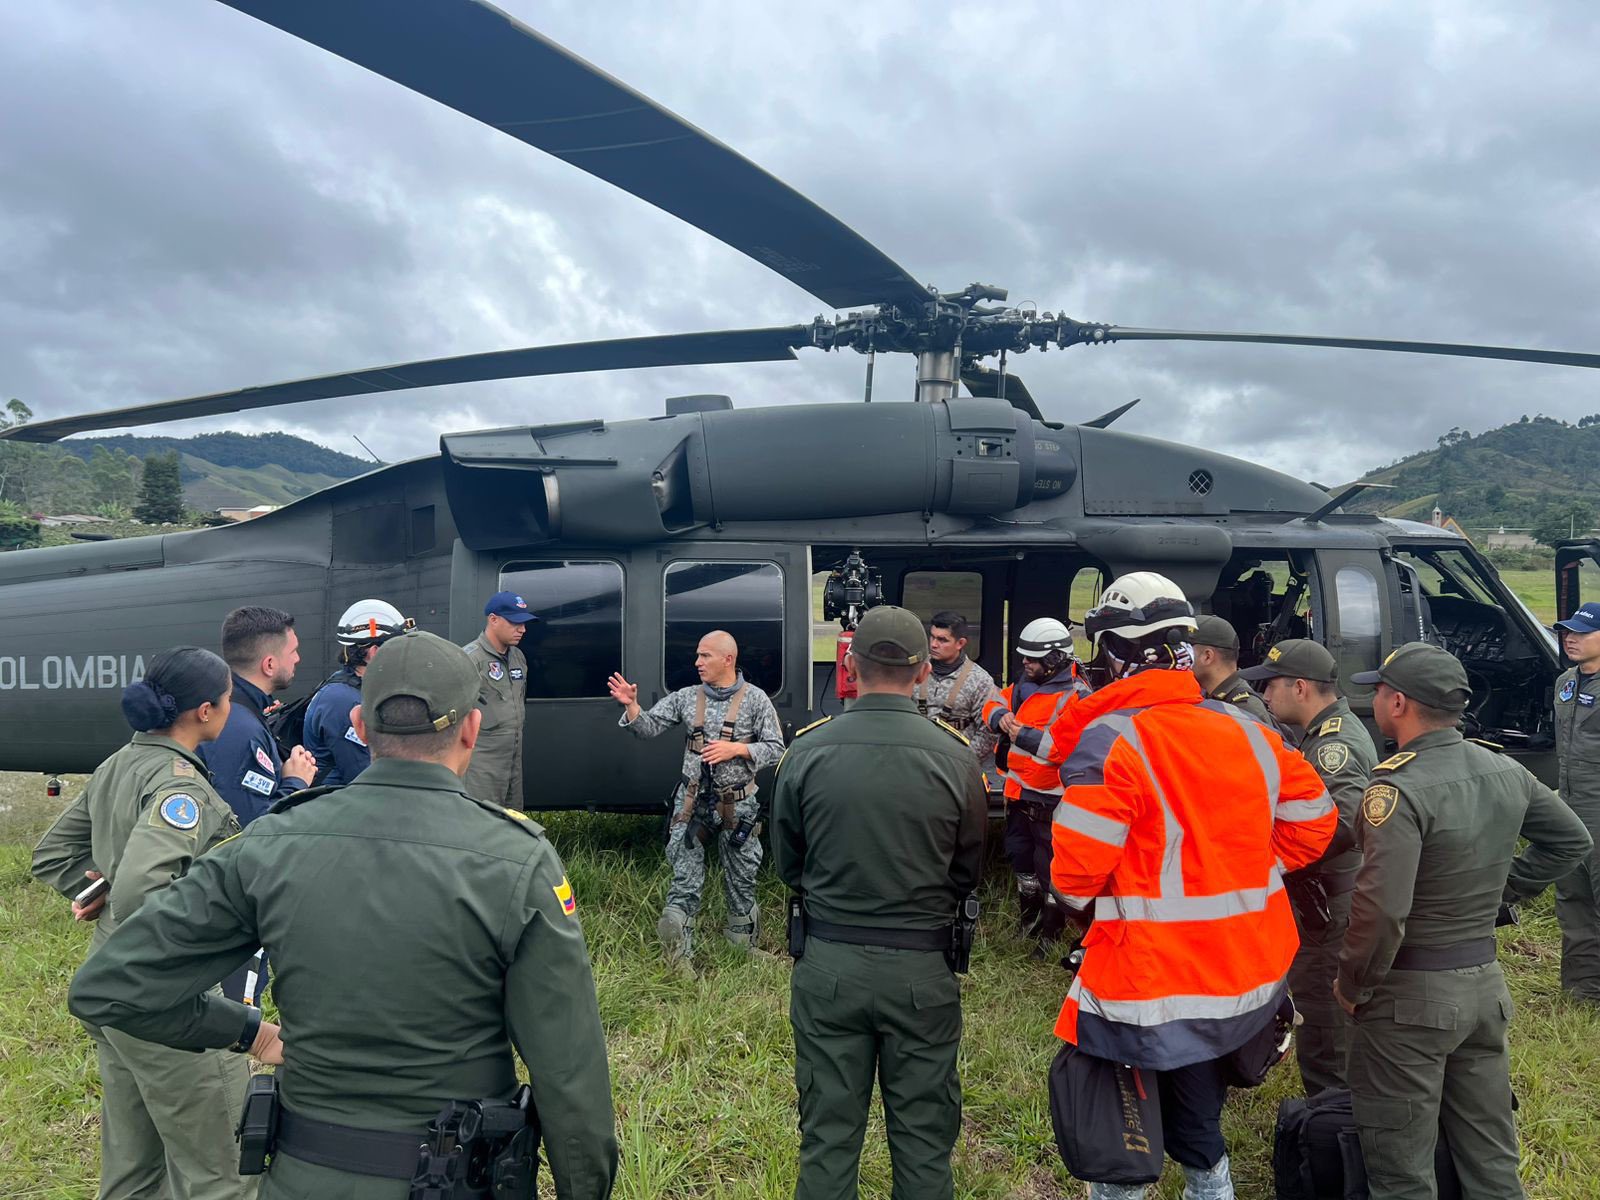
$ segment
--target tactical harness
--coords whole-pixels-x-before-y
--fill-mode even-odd
[[[947,710],[946,706],[931,704],[929,698],[932,681],[932,677],[917,685],[915,699],[919,714],[930,719],[940,719]],[[970,658],[964,660],[963,665],[955,675],[954,682],[947,695],[952,698],[958,696],[974,665]]]
[[[714,806],[722,827],[739,845],[750,837],[737,817],[737,804],[755,792],[754,781],[738,787],[717,787],[712,778],[711,767],[701,759],[701,769],[695,776],[685,778],[684,797],[673,825],[685,825],[685,838],[693,838],[703,845],[711,839],[711,831],[707,823],[696,819],[698,801],[703,791],[712,792]],[[695,718],[687,741],[689,751],[699,759],[708,743],[705,731],[707,696],[703,687],[697,690]],[[735,692],[723,716],[717,741],[734,741],[736,724],[747,683]]]

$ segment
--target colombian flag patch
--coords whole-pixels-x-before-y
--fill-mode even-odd
[[[561,883],[551,888],[560,903],[564,912],[568,915],[574,915],[576,906],[574,894],[571,885],[564,875]]]

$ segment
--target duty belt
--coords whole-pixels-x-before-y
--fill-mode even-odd
[[[423,1132],[399,1133],[361,1129],[303,1117],[284,1107],[280,1110],[276,1149],[306,1162],[352,1173],[410,1181],[416,1170],[421,1146],[428,1136]]]
[[[845,925],[822,920],[806,913],[806,932],[822,940],[838,943],[874,946],[899,949],[944,951],[949,947],[951,938],[949,926],[930,930],[865,927]]]
[[[1442,946],[1414,946],[1402,945],[1397,952],[1391,965],[1393,969],[1419,971],[1440,971],[1480,966],[1494,962],[1496,958],[1496,940],[1493,935]]]

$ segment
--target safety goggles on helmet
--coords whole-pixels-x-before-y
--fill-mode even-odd
[[[1084,629],[1096,648],[1103,633],[1118,632],[1130,637],[1135,637],[1161,629],[1185,625],[1194,627],[1194,610],[1187,600],[1177,597],[1161,597],[1140,605],[1122,605],[1117,597],[1090,610],[1084,617]]]

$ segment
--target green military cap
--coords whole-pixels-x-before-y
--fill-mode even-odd
[[[1296,678],[1326,683],[1333,683],[1338,676],[1335,661],[1327,649],[1317,642],[1306,639],[1287,639],[1271,647],[1262,663],[1241,672],[1241,676],[1248,680],[1257,681],[1278,677]]]
[[[1378,670],[1358,673],[1350,677],[1352,683],[1367,685],[1382,683],[1429,707],[1454,712],[1465,711],[1473,696],[1464,667],[1458,659],[1441,648],[1418,641],[1400,646],[1388,656]]]
[[[1188,640],[1193,646],[1208,646],[1236,652],[1240,649],[1238,634],[1230,622],[1218,616],[1209,614],[1196,617],[1196,631]]]
[[[478,669],[461,648],[429,632],[413,631],[386,640],[367,668],[362,681],[362,711],[367,727],[374,732],[403,735],[441,731],[461,720],[476,707],[479,688]],[[411,697],[425,704],[428,715],[428,722],[404,725],[386,723],[378,716],[384,701],[399,697]]]
[[[856,658],[884,665],[913,666],[926,661],[929,656],[929,644],[927,632],[920,618],[906,609],[894,606],[880,605],[869,610],[859,622],[852,638],[850,651]]]

